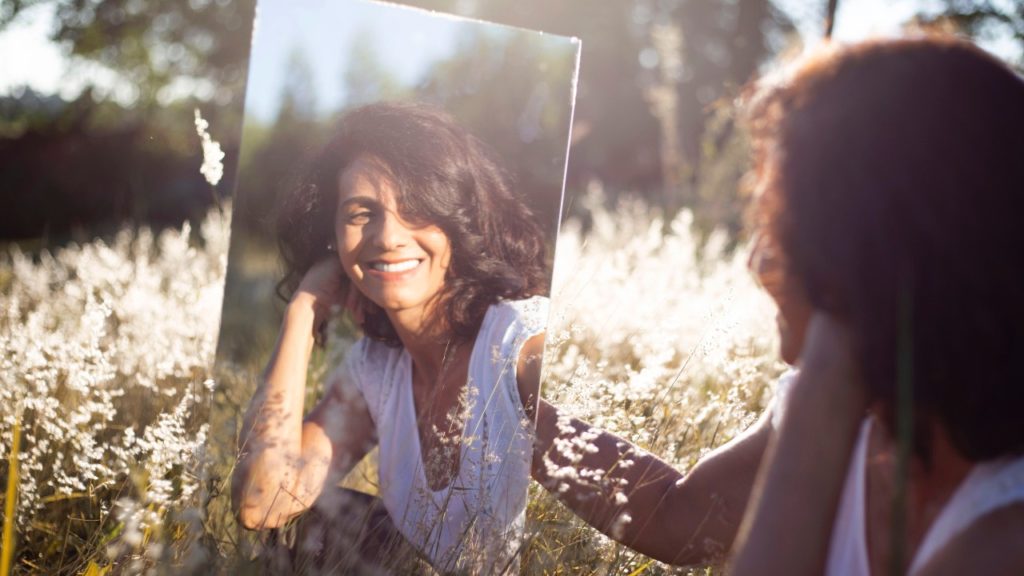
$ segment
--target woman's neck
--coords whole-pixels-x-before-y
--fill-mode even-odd
[[[916,471],[917,480],[922,484],[922,506],[937,506],[941,508],[949,499],[967,476],[974,464],[963,456],[953,445],[944,427],[937,423],[933,423],[931,427],[930,451],[930,461],[928,466],[920,466]]]
[[[912,458],[907,479],[904,514],[905,525],[903,539],[907,550],[902,559],[904,570],[909,569],[913,557],[931,526],[974,466],[956,450],[944,428],[936,422],[929,426],[930,456],[927,464],[918,457]],[[898,484],[896,461],[897,442],[885,425],[877,409],[869,446],[867,488],[869,556],[873,574],[884,574],[890,567],[893,540],[891,530],[895,523],[893,500]]]
[[[405,310],[387,314],[403,346],[410,355],[415,371],[426,381],[435,382],[442,376],[455,356],[459,347],[451,332],[439,326],[440,323],[431,319],[429,314],[420,310]]]

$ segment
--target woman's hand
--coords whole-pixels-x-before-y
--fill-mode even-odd
[[[855,359],[852,338],[846,325],[836,318],[821,311],[815,311],[809,322],[800,358],[801,373],[808,372],[814,375],[819,384],[832,387],[836,393],[847,394],[849,387],[862,387]],[[863,411],[863,406],[850,406]]]
[[[295,306],[312,308],[314,314],[313,333],[317,341],[323,343],[327,322],[335,306],[340,306],[347,298],[347,291],[342,280],[344,272],[337,258],[329,258],[320,261],[309,269],[305,274],[289,303],[289,309]]]
[[[801,354],[800,371],[786,400],[783,417],[760,470],[758,484],[738,542],[731,572],[737,575],[771,573],[802,575],[821,574],[825,568],[832,527],[857,434],[866,411],[864,387],[859,374],[849,331],[841,321],[817,310],[811,318]]]
[[[345,273],[337,259],[332,257],[320,261],[307,271],[291,299],[288,306],[311,307],[314,313],[313,332],[316,341],[322,344],[325,340],[328,321],[333,313],[342,308],[351,314],[357,325],[362,325],[364,317],[364,304],[362,295],[348,282],[344,282]]]

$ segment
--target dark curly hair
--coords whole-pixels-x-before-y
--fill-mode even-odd
[[[350,110],[340,119],[329,142],[312,158],[296,185],[283,198],[278,208],[277,237],[286,272],[278,287],[278,295],[287,301],[311,266],[332,255],[327,246],[333,242],[340,174],[359,157],[372,156],[395,186],[400,215],[409,222],[426,222],[438,226],[448,237],[453,255],[435,313],[454,338],[465,341],[474,339],[488,307],[501,299],[517,299],[547,293],[548,273],[544,237],[535,217],[513,191],[510,179],[484,144],[442,111],[418,103],[375,103]],[[398,335],[383,310],[364,298],[362,328],[368,337],[399,347]]]
[[[755,174],[760,191],[759,224],[781,253],[785,271],[797,279],[814,307],[843,318],[851,329],[869,398],[884,408],[886,425],[894,427],[898,362],[910,359],[915,427],[915,452],[928,461],[930,453],[926,430],[935,422],[943,427],[957,451],[974,462],[1024,451],[1024,237],[1019,226],[1024,209],[1024,81],[1005,65],[969,43],[951,38],[922,37],[827,48],[800,63],[779,83],[762,85],[749,101],[749,123],[754,143]],[[909,345],[900,352],[900,330],[909,330]]]

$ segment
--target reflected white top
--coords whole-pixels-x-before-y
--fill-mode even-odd
[[[1024,455],[982,462],[975,465],[933,522],[917,550],[908,572],[911,576],[924,567],[939,550],[981,517],[1004,506],[1024,502]],[[867,540],[866,511],[866,462],[872,420],[869,416],[862,423],[856,446],[851,456],[839,506],[833,526],[826,571],[829,576],[870,576]],[[773,416],[773,425],[777,428],[783,417],[786,397],[796,375],[796,371],[789,371],[780,378],[776,388],[776,399]]]
[[[471,353],[467,383],[468,408],[463,433],[459,472],[447,487],[435,492],[429,488],[424,472],[412,391],[412,364],[408,351],[365,338],[355,343],[342,364],[348,377],[364,395],[379,441],[380,496],[390,516],[403,535],[440,569],[479,572],[504,572],[517,555],[524,529],[526,498],[532,455],[532,427],[521,404],[516,377],[517,363],[524,341],[544,331],[548,315],[548,300],[540,296],[520,301],[502,301],[488,308]]]

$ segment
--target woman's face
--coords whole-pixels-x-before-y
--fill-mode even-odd
[[[780,355],[787,364],[795,365],[799,359],[804,341],[807,326],[813,311],[802,288],[792,275],[786,273],[778,253],[770,244],[765,235],[757,235],[748,262],[749,267],[767,293],[773,298],[778,310],[776,318],[780,342]]]
[[[406,222],[399,214],[394,186],[379,162],[371,157],[361,156],[339,175],[339,193],[335,224],[335,232],[339,258],[343,268],[356,288],[365,296],[389,313],[413,313],[424,319],[436,296],[441,292],[451,260],[451,247],[447,235],[435,225]]]

